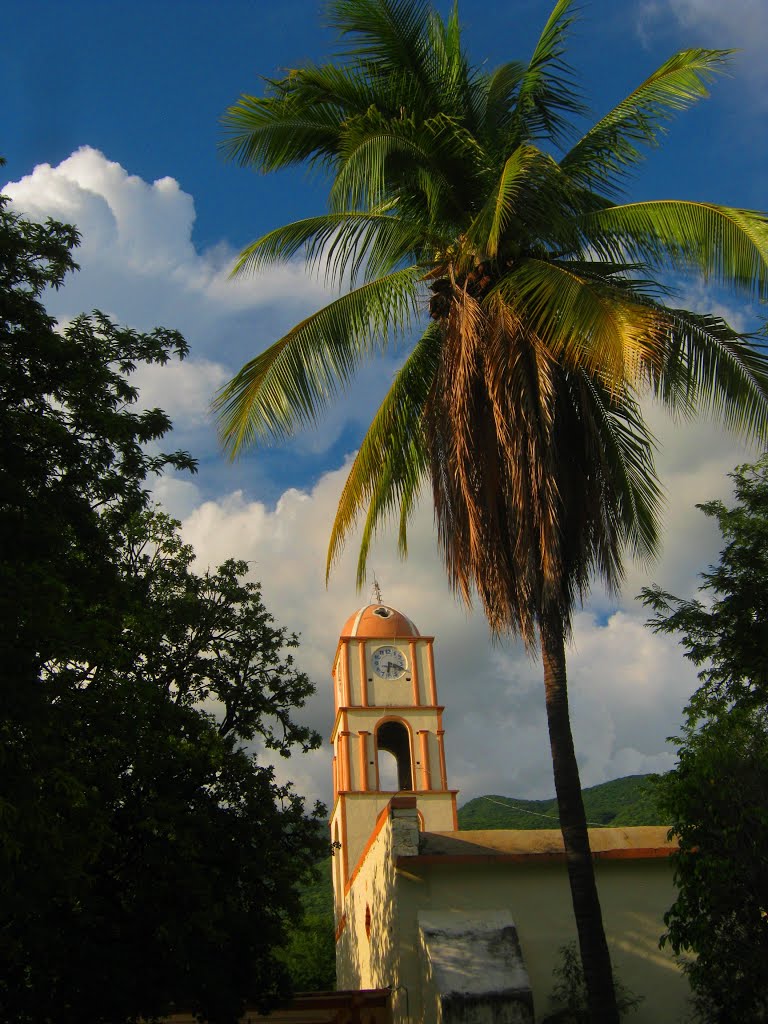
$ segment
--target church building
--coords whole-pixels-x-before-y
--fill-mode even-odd
[[[533,1024],[546,1018],[561,946],[576,939],[562,839],[559,830],[458,831],[455,790],[450,787],[449,764],[450,737],[445,733],[435,671],[432,636],[424,636],[407,616],[379,600],[356,611],[342,627],[332,669],[335,713],[332,735],[334,801],[331,822],[338,990],[388,993],[393,1024],[450,1024],[476,1021],[485,1024]],[[688,985],[668,950],[658,949],[664,913],[675,899],[669,855],[675,849],[664,827],[590,828],[590,838],[606,930],[617,974],[626,987],[645,999],[629,1019],[637,1024],[676,1020],[685,1015]]]

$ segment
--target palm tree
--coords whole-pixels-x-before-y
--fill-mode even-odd
[[[660,502],[652,439],[639,402],[651,394],[675,413],[711,412],[745,436],[768,436],[768,360],[718,317],[675,308],[658,280],[670,272],[693,273],[751,296],[768,293],[768,222],[763,214],[687,201],[620,202],[622,181],[659,137],[671,116],[707,94],[707,85],[728,61],[728,51],[688,50],[675,55],[579,138],[571,125],[585,114],[563,53],[572,0],[558,0],[528,63],[507,63],[492,71],[469,62],[462,49],[457,8],[444,21],[422,0],[332,0],[328,13],[343,42],[336,64],[303,67],[267,84],[264,97],[243,96],[224,116],[228,157],[265,172],[306,162],[329,178],[329,211],[271,231],[241,253],[235,272],[253,272],[301,252],[340,286],[340,297],[309,317],[244,366],[217,398],[224,446],[233,454],[246,445],[282,438],[316,419],[360,362],[399,335],[409,352],[359,448],[340,500],[329,547],[329,569],[360,515],[365,516],[357,578],[362,583],[370,541],[384,520],[399,518],[399,549],[407,552],[407,525],[423,485],[431,482],[439,542],[451,583],[467,602],[476,591],[494,634],[520,634],[530,650],[541,647],[554,774],[580,946],[593,1021],[618,1021],[569,720],[565,652],[575,600],[584,597],[595,575],[617,589],[625,550],[647,560],[656,552]]]

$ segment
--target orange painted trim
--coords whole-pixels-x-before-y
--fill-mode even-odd
[[[434,642],[435,636],[425,636],[419,635],[415,637],[410,633],[406,635],[398,635],[374,636],[359,634],[341,634],[339,640],[339,647],[346,641],[359,639],[376,641],[377,642],[385,642],[394,641],[409,642],[412,640]]]
[[[351,704],[350,685],[349,645],[348,641],[343,641],[343,648],[344,655],[343,660],[343,689],[344,703],[347,707]]]
[[[433,648],[431,638],[427,644],[428,674],[430,699],[432,706],[437,706],[437,696]]]
[[[368,791],[368,762],[367,737],[371,735],[369,731],[361,730],[358,735],[359,739],[359,758],[360,780],[360,789],[363,793]]]
[[[432,790],[431,781],[431,777],[429,747],[429,732],[426,730],[420,730],[418,734],[420,743],[422,778],[423,784],[420,788],[426,791]]]
[[[444,744],[444,730],[438,729],[437,736],[441,789],[448,790],[447,779],[446,762]]]
[[[333,788],[334,802],[335,802],[339,789],[338,785],[337,764],[337,759],[335,755],[332,760],[332,778]]]
[[[335,931],[335,942],[338,943],[346,927],[347,919],[346,914],[342,914],[338,925]]]
[[[452,795],[452,813],[454,826],[454,830],[458,832],[459,828],[457,810],[457,804],[456,795],[455,791]]]
[[[342,874],[343,866],[341,858],[341,838],[340,834],[339,821],[334,817],[331,823],[332,827],[331,839],[333,844],[332,855],[332,877],[334,904],[334,914],[340,917],[343,912],[343,883]]]
[[[387,711],[395,711],[411,713],[414,711],[413,705],[369,704],[368,708],[364,709],[357,707],[350,709],[355,713],[360,714],[363,710],[376,712]],[[426,712],[439,714],[444,710],[444,706],[434,706],[426,704],[421,704],[418,709],[421,714]],[[349,709],[344,708],[341,713],[346,713]]]
[[[373,830],[362,850],[354,869],[345,884],[344,891],[345,896],[348,894],[372,846],[383,828],[389,817],[391,807],[394,801],[390,801],[380,812]]]
[[[341,771],[341,790],[351,791],[352,787],[352,778],[350,756],[350,733],[347,731],[342,731],[339,736],[340,742],[340,749],[342,758]]]
[[[362,707],[369,707],[367,684],[366,648],[364,640],[359,640],[358,646],[360,682],[361,704]]]
[[[648,859],[658,859],[667,858],[674,853],[678,852],[678,847],[668,848],[664,848],[620,849],[605,851],[597,851],[592,854],[594,860],[625,860]]]
[[[411,667],[413,702],[415,707],[420,707],[421,704],[419,678],[419,673],[416,640],[411,640],[409,644],[409,648]]]
[[[346,801],[341,797],[340,802],[341,830],[342,877],[342,885],[346,887],[347,878],[348,878],[348,852],[347,831],[346,808]],[[346,895],[346,888],[343,889]]]
[[[396,859],[396,866],[407,866],[417,864],[441,864],[452,865],[465,864],[526,863],[566,863],[566,856],[564,852],[534,853],[525,853],[451,854],[419,854],[411,856],[399,855]],[[646,848],[644,849],[623,849],[593,852],[592,857],[594,861],[631,860],[646,860],[665,859],[675,853],[677,849],[659,848]]]
[[[328,742],[333,745],[335,741],[336,735],[339,728],[341,717],[341,711],[337,709],[337,711],[331,733],[328,739]]]
[[[376,733],[374,728],[373,739],[374,776],[375,792],[381,792],[380,784],[379,763],[379,754]]]

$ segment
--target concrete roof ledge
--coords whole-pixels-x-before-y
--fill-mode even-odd
[[[506,1024],[528,1024],[533,1022],[533,1005],[529,976],[523,959],[515,923],[510,912],[485,910],[477,913],[456,911],[419,911],[418,916],[420,941],[426,964],[427,981],[440,1006],[439,1019],[445,1024],[502,1021]]]
[[[485,830],[433,833],[425,832],[420,835],[419,856],[424,859],[487,857],[516,859],[539,858],[564,858],[562,833],[558,830]],[[677,849],[677,841],[667,839],[668,826],[629,826],[624,828],[612,827],[588,829],[593,857],[610,859],[667,857]]]

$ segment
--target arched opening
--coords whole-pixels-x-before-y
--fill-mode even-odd
[[[413,779],[411,763],[410,742],[408,731],[403,723],[396,721],[387,721],[378,726],[376,737],[377,741],[377,752],[387,752],[392,758],[378,758],[379,778],[380,791],[411,791],[413,787]],[[391,765],[394,758],[393,770],[387,766],[387,761]]]

